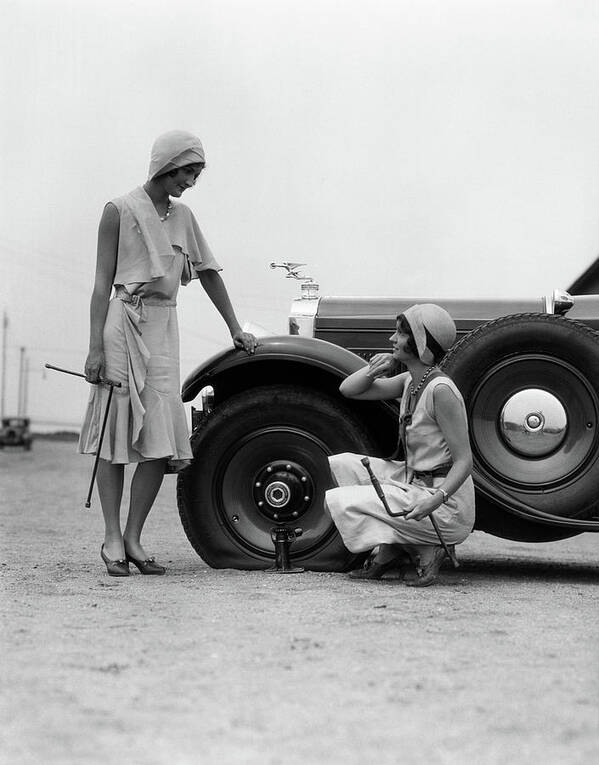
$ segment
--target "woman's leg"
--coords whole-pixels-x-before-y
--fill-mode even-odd
[[[370,481],[367,471],[360,461],[363,455],[351,453],[341,453],[332,455],[328,458],[330,470],[334,485],[338,487],[366,484]]]
[[[120,508],[123,490],[124,474],[124,464],[113,464],[101,458],[98,462],[97,479],[97,484],[105,525],[104,551],[107,557],[112,560],[122,560],[125,556],[120,524]]]
[[[328,459],[331,473],[336,487],[372,485],[368,469],[362,464],[363,455],[351,453],[332,454]],[[383,459],[375,457],[369,457],[371,468],[381,484],[396,481],[403,481],[405,477],[404,463],[400,461]]]
[[[385,544],[387,543],[379,545],[375,554],[373,561],[380,564],[385,564],[393,560],[403,560],[407,558],[407,555],[399,544]]]
[[[140,543],[140,538],[144,523],[150,511],[163,480],[165,471],[166,459],[158,459],[139,463],[132,479],[129,511],[126,526],[123,536],[126,543],[128,553],[133,557],[139,560],[145,561],[148,557]]]

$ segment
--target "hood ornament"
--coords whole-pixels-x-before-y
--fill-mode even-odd
[[[295,279],[302,282],[301,287],[301,299],[314,299],[318,297],[319,285],[309,276],[304,276],[299,273],[300,269],[308,264],[303,263],[288,262],[285,261],[280,263],[270,262],[270,269],[281,268],[287,271],[285,278]]]

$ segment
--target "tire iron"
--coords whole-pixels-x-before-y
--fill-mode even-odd
[[[360,460],[367,470],[372,484],[387,513],[392,517],[398,517],[407,515],[407,512],[403,511],[396,513],[391,511],[381,486],[370,465],[369,457],[365,457]],[[454,568],[458,568],[459,564],[453,550],[446,544],[436,520],[431,512],[428,516],[439,539],[440,543],[452,564]]]

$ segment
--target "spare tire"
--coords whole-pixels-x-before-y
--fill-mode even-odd
[[[443,363],[443,368],[454,380],[463,394],[468,412],[475,476],[479,475],[486,486],[496,487],[499,496],[509,496],[535,510],[561,518],[586,519],[597,513],[599,505],[599,334],[583,324],[560,316],[541,314],[518,314],[504,317],[480,326],[451,349]],[[563,530],[553,538],[565,537],[569,533]],[[520,538],[507,530],[504,536]]]

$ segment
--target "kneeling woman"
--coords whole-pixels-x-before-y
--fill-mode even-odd
[[[379,579],[389,569],[409,559],[416,563],[420,575],[405,580],[407,585],[426,586],[434,581],[445,555],[430,518],[432,512],[445,542],[454,545],[464,541],[473,528],[475,511],[473,482],[470,475],[472,464],[465,407],[460,393],[452,380],[436,366],[456,339],[455,323],[445,310],[434,304],[413,305],[398,317],[396,331],[391,337],[393,352],[375,355],[367,366],[350,375],[340,386],[340,392],[346,397],[364,400],[400,399],[400,438],[403,444],[405,460],[370,458],[371,466],[383,489],[391,512],[408,511],[401,517],[392,517],[387,513],[370,482],[368,473],[361,461],[362,455],[338,454],[329,458],[332,476],[338,486],[326,492],[326,504],[347,548],[356,553],[378,548],[376,556],[370,559],[366,568],[351,573],[356,578]],[[399,361],[408,371],[393,376]]]

